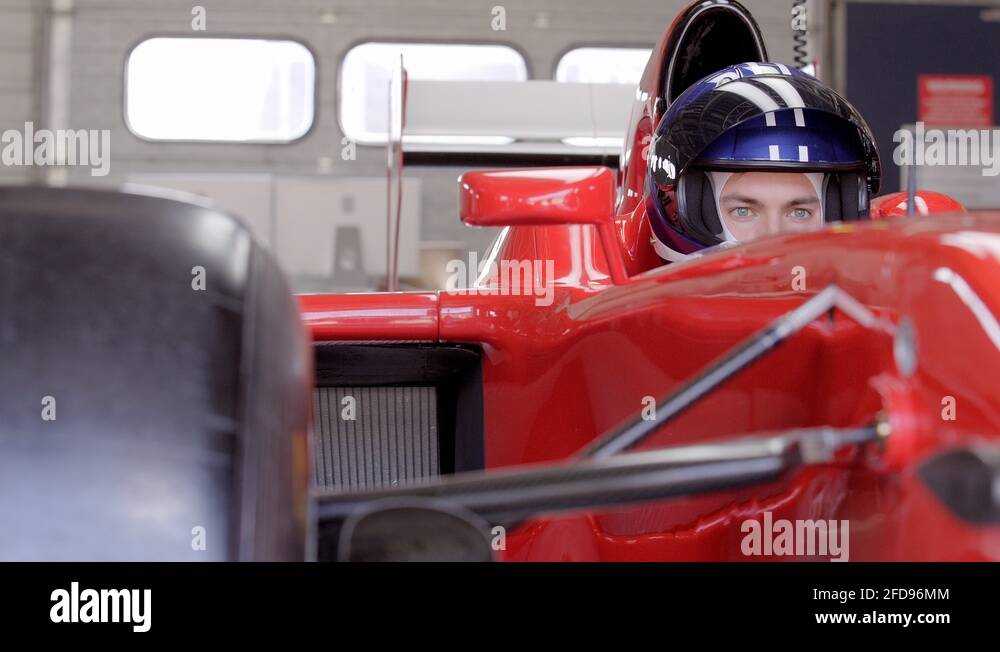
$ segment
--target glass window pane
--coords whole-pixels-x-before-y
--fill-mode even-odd
[[[185,38],[157,37],[141,42],[129,55],[126,73],[126,116],[129,127],[138,136],[154,140],[183,140],[249,142],[288,142],[304,136],[312,126],[314,114],[315,59],[307,48],[298,42],[242,38]]]
[[[523,81],[527,79],[527,66],[521,54],[511,47],[500,45],[471,44],[394,43],[369,42],[353,47],[344,58],[340,73],[339,112],[341,125],[346,136],[358,142],[375,144],[386,142],[388,115],[388,86],[394,69],[398,68],[401,54],[409,79],[414,80],[447,81]],[[447,138],[423,137],[420,142],[445,142],[452,144],[492,143],[496,138],[469,138],[452,136]],[[406,137],[406,142],[413,142],[414,138]]]
[[[638,84],[651,53],[651,48],[619,48],[585,47],[571,50],[560,59],[556,72],[556,80],[561,82]]]

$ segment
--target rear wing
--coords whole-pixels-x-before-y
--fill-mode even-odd
[[[623,147],[632,103],[636,92],[633,86],[621,84],[568,83],[542,80],[519,82],[471,81],[419,81],[407,81],[403,156],[405,163],[466,166],[595,164],[616,167]]]
[[[545,81],[509,82],[471,81],[419,81],[408,78],[402,58],[394,71],[388,89],[386,291],[398,291],[398,260],[403,168],[409,164],[465,167],[580,165],[601,165],[617,168],[624,143],[635,90],[631,85],[572,83]]]

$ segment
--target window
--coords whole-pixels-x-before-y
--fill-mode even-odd
[[[315,59],[306,47],[294,41],[241,38],[190,38],[157,37],[143,41],[131,51],[126,66],[126,119],[130,129],[138,136],[153,140],[256,142],[280,143],[296,140],[309,132],[314,118]]]
[[[651,53],[651,49],[630,48],[584,47],[570,50],[559,60],[556,71],[556,80],[560,82],[638,84]]]
[[[527,65],[521,54],[509,46],[480,44],[447,44],[368,42],[352,48],[344,58],[340,73],[339,112],[342,129],[347,137],[360,143],[377,144],[387,142],[388,90],[393,71],[398,69],[401,54],[409,79],[436,81],[525,81],[527,77]],[[445,138],[406,138],[407,142],[437,142],[453,144],[492,144],[501,139],[488,137],[452,137]]]

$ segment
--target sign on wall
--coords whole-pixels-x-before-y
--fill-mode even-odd
[[[994,88],[993,77],[989,75],[958,75],[922,74],[918,77],[918,119],[930,126],[938,126],[988,128],[994,124]]]

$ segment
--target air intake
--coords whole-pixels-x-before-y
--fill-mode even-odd
[[[344,490],[386,488],[408,481],[437,476],[440,472],[440,443],[438,433],[437,392],[435,387],[405,386],[401,387],[319,387],[314,390],[313,410],[314,484],[316,488]]]
[[[483,468],[482,381],[479,351],[469,347],[453,345],[339,343],[320,343],[315,346],[315,388],[313,396],[312,443],[313,486],[318,490],[348,491],[382,489],[422,479]]]

